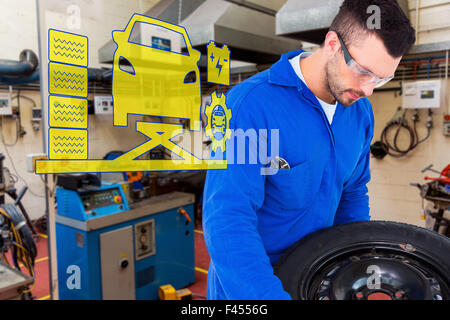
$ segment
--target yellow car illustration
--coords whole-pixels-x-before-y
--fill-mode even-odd
[[[183,27],[138,14],[134,14],[123,31],[116,31],[112,33],[113,39],[117,46],[114,56],[112,90],[114,102],[114,126],[128,126],[128,114],[133,114],[162,117],[189,119],[189,129],[199,131],[201,127],[200,116],[201,98],[199,69],[197,64],[200,58],[200,52],[192,48],[187,32]],[[145,41],[136,41],[132,36],[137,28],[150,27],[168,34],[175,33],[184,41],[187,49],[186,53],[170,51],[170,40],[152,36],[152,34],[141,32],[140,37],[152,37],[151,45],[140,44]]]
[[[211,120],[213,129],[213,133],[214,133],[218,132],[225,136],[226,126],[226,116],[224,111],[219,109],[220,110],[214,110],[212,114],[212,118]]]

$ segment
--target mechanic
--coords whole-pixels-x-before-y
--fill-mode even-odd
[[[296,51],[285,54],[269,69],[253,76],[230,90],[226,102],[232,113],[230,129],[279,129],[279,155],[289,166],[272,175],[261,174],[262,163],[229,164],[227,170],[208,170],[204,193],[203,227],[206,245],[211,258],[208,275],[207,299],[292,299],[274,274],[273,265],[290,246],[305,236],[317,230],[339,224],[370,219],[367,183],[370,179],[369,165],[370,147],[374,129],[374,119],[371,105],[366,97],[370,96],[375,88],[391,80],[402,57],[415,41],[415,31],[395,0],[345,0],[333,22],[321,47],[315,52]],[[368,19],[371,15],[367,10],[372,4],[380,7],[379,28],[369,28]],[[267,136],[267,144],[277,143]]]

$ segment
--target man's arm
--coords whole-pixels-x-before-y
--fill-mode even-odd
[[[334,220],[334,225],[356,221],[365,221],[370,220],[369,209],[369,201],[367,185],[370,179],[369,165],[370,151],[369,153],[365,152],[361,159],[353,176],[344,188]]]
[[[204,193],[203,225],[206,245],[220,283],[227,299],[291,299],[290,295],[284,291],[280,280],[275,276],[257,227],[257,211],[262,205],[264,201],[265,179],[260,170],[262,166],[258,164],[235,164],[238,158],[234,156],[234,164],[228,164],[227,170],[208,170]],[[255,114],[251,112],[251,107],[246,104],[245,108],[233,108],[232,129],[240,128],[244,131],[255,126]],[[248,98],[241,102],[236,101],[231,94],[231,99],[227,98],[227,104],[240,103],[255,103],[255,101]],[[239,149],[235,146],[235,150]]]
[[[369,200],[367,184],[370,180],[370,146],[373,136],[374,119],[372,109],[370,103],[367,101],[366,103],[370,117],[370,123],[367,129],[364,148],[356,167],[349,180],[345,183],[338,208],[334,220],[334,225],[357,221],[366,221],[370,220],[369,209]]]

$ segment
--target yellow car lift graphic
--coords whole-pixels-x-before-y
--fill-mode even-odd
[[[82,68],[82,63],[87,62],[87,37],[70,34],[66,36],[60,32],[49,30],[49,37],[49,104],[49,160],[36,160],[36,174],[53,173],[108,172],[179,170],[224,169],[228,166],[225,159],[200,159],[171,140],[186,131],[182,124],[136,121],[136,130],[150,139],[113,160],[88,159],[87,104],[87,100],[82,99],[87,97],[88,75],[87,68]],[[128,114],[167,118],[188,119],[190,132],[202,130],[200,118],[201,99],[200,74],[197,63],[200,58],[200,52],[192,48],[187,32],[183,27],[138,14],[134,14],[124,30],[114,31],[112,35],[117,47],[114,57],[112,90],[114,105],[113,121],[115,126],[128,126]],[[137,23],[145,23],[180,34],[186,45],[187,53],[177,53],[135,43],[130,38],[133,27]],[[157,146],[163,146],[176,155],[179,159],[136,159]],[[217,112],[217,124],[224,125]],[[227,120],[231,119],[231,114],[227,114]],[[223,136],[220,145],[226,141]],[[191,76],[187,82],[187,75]]]

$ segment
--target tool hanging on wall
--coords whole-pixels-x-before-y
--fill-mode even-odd
[[[373,143],[370,148],[373,156],[378,159],[383,159],[387,154],[395,158],[400,158],[406,155],[420,144],[427,140],[430,136],[431,130],[433,126],[432,114],[433,114],[432,110],[428,108],[428,115],[426,124],[427,134],[425,138],[419,139],[417,128],[417,122],[419,122],[419,110],[415,109],[411,118],[413,125],[411,126],[406,119],[407,109],[403,110],[399,106],[392,119],[387,124],[381,134],[380,140]],[[409,142],[406,148],[399,147],[399,137],[402,130],[408,132]],[[391,141],[390,134],[393,130],[395,132]]]

